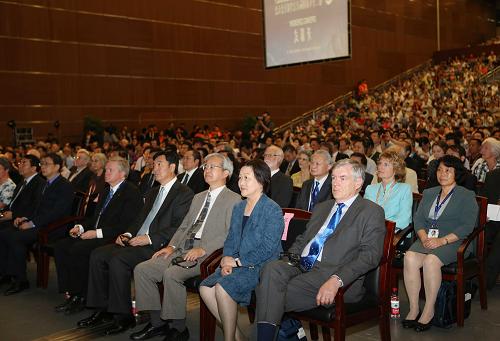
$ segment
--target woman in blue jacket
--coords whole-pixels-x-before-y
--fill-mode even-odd
[[[235,206],[233,210],[230,229],[224,245],[223,256],[219,269],[200,284],[200,295],[211,312],[222,325],[225,340],[242,340],[243,336],[237,326],[237,304],[246,305],[250,304],[251,294],[259,282],[259,275],[261,267],[269,261],[278,259],[281,251],[281,237],[284,227],[284,221],[281,207],[265,195],[270,183],[271,175],[269,167],[261,160],[256,159],[248,162],[241,168],[239,178],[239,187],[245,200]]]

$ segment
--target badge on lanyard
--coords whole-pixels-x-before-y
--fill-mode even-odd
[[[439,236],[439,229],[435,228],[431,228],[430,230],[429,228],[428,234],[428,238],[438,238]]]
[[[446,196],[440,204],[439,201],[442,192],[440,191],[436,199],[436,203],[434,211],[434,216],[432,220],[431,226],[429,229],[428,234],[428,238],[438,238],[439,236],[439,230],[437,226],[437,217],[438,213],[441,209],[445,202],[450,198],[453,193],[455,189],[455,186]]]

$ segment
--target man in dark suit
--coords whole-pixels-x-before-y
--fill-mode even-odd
[[[80,149],[77,153],[74,164],[75,164],[70,173],[68,179],[73,186],[75,191],[86,193],[89,187],[89,183],[91,179],[93,174],[88,165],[90,161],[90,153],[84,149]]]
[[[70,183],[59,174],[63,164],[62,158],[58,155],[54,153],[49,153],[42,159],[41,166],[42,173],[48,181],[42,191],[42,195],[40,200],[32,215],[20,216],[14,219],[12,225],[0,232],[0,274],[12,276],[12,281],[11,286],[5,291],[5,295],[9,295],[17,293],[28,288],[29,284],[26,274],[26,255],[28,247],[36,241],[38,236],[38,231],[42,229],[50,223],[62,218],[71,214],[71,210],[74,196],[74,192]]]
[[[127,232],[117,237],[114,244],[97,248],[91,253],[89,272],[89,283],[87,293],[87,306],[96,308],[95,312],[89,317],[78,322],[78,326],[82,328],[95,326],[110,318],[110,314],[114,314],[114,324],[104,332],[108,335],[120,333],[135,325],[135,320],[131,312],[131,279],[134,268],[138,263],[148,260],[158,250],[167,245],[187,213],[194,195],[191,189],[177,181],[175,174],[178,166],[178,155],[174,152],[167,152],[161,151],[154,156],[154,172],[156,179],[161,185],[148,193],[144,206],[134,222],[128,226]]]
[[[347,159],[335,163],[332,170],[332,190],[334,199],[318,204],[304,233],[296,239],[289,252],[300,256],[300,266],[292,266],[282,260],[268,262],[261,272],[260,282],[256,290],[257,300],[257,326],[258,340],[272,340],[276,333],[284,312],[289,311],[304,311],[320,306],[331,306],[339,287],[351,285],[345,296],[346,302],[356,302],[362,299],[364,292],[363,283],[365,274],[378,266],[382,254],[385,232],[385,221],[383,208],[363,198],[358,194],[363,183],[364,170],[360,163]]]
[[[32,216],[35,209],[38,205],[41,197],[42,191],[45,186],[46,182],[38,173],[40,170],[40,160],[35,156],[31,155],[27,155],[22,158],[19,164],[19,171],[24,179],[24,181],[17,185],[13,195],[13,198],[6,210],[2,212],[2,216],[0,219],[0,231],[10,226],[11,226],[11,221],[19,217]]]
[[[330,169],[331,170],[333,164],[333,160],[329,153],[324,150],[318,150],[312,155],[310,165],[310,173],[313,178],[305,181],[297,198],[296,207],[303,210],[312,211],[315,206],[319,203],[328,200],[332,198]]]
[[[189,150],[184,153],[181,161],[184,169],[184,172],[178,175],[178,179],[181,183],[186,185],[196,194],[201,192],[209,188],[204,179],[203,172],[199,167],[201,164],[201,154],[197,151],[193,150]]]
[[[281,207],[284,208],[288,207],[291,201],[293,193],[293,183],[290,177],[282,173],[279,169],[279,167],[282,162],[284,157],[283,150],[276,146],[272,145],[267,147],[264,153],[264,160],[271,170],[271,182],[267,195]]]
[[[294,146],[293,146],[289,144],[283,148],[284,155],[284,159],[280,166],[280,171],[284,173],[285,175],[290,176],[300,171],[299,162],[298,164],[297,156],[297,152]]]
[[[367,160],[366,156],[363,154],[358,152],[354,152],[351,156],[350,159],[356,161],[361,164],[366,168],[368,163]],[[368,186],[372,183],[373,179],[373,175],[367,172],[365,172],[365,177],[364,182],[362,188],[360,192],[360,195],[364,196],[365,191]]]
[[[209,190],[195,195],[189,210],[182,223],[167,246],[155,253],[151,259],[139,264],[134,271],[136,298],[136,304],[139,311],[148,311],[152,321],[141,331],[131,334],[131,338],[135,340],[145,340],[157,335],[168,335],[167,339],[184,340],[189,340],[189,333],[186,327],[186,303],[187,295],[184,280],[200,275],[200,264],[217,249],[222,248],[230,226],[232,213],[234,205],[241,201],[241,196],[228,189],[225,185],[233,170],[232,162],[224,155],[218,153],[208,154],[203,165],[206,182],[210,185]],[[186,260],[179,264],[184,266],[195,265],[188,269],[174,264],[179,257]],[[163,282],[163,299],[161,299],[157,284]],[[161,310],[157,308],[162,301]]]
[[[118,157],[113,157],[108,160],[105,169],[105,182],[110,185],[104,188],[99,196],[99,200],[93,215],[80,224],[75,225],[69,232],[70,237],[58,241],[54,249],[55,262],[58,276],[59,292],[68,294],[66,301],[55,308],[57,312],[64,312],[69,315],[84,309],[88,278],[90,253],[96,248],[107,244],[125,231],[130,222],[134,220],[139,213],[143,205],[142,197],[137,187],[126,180],[129,170],[128,160]]]
[[[487,243],[492,245],[487,260],[487,288],[491,289],[495,286],[498,275],[500,272],[500,222],[491,220],[487,222],[486,229],[486,239]],[[480,195],[487,197],[489,204],[500,205],[500,167],[487,173],[483,187],[481,188]]]

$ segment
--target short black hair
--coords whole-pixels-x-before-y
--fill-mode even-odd
[[[464,148],[462,146],[458,145],[453,145],[448,148],[458,153],[461,157],[464,156],[464,157],[466,156],[466,152]]]
[[[199,161],[199,165],[201,165],[202,161],[202,157],[201,153],[197,150],[192,149],[194,150],[192,150],[194,161],[198,160]]]
[[[457,184],[462,183],[464,178],[466,174],[466,170],[463,164],[460,159],[454,156],[450,155],[445,155],[439,159],[439,163],[438,165],[442,164],[447,167],[456,169],[455,170],[455,181]]]
[[[161,156],[164,156],[167,162],[169,162],[169,164],[175,164],[175,171],[176,175],[178,171],[179,160],[179,156],[176,152],[166,151],[159,151],[154,155],[153,160],[155,160]]]
[[[252,168],[255,177],[258,183],[262,185],[264,194],[265,192],[266,194],[270,186],[271,178],[271,172],[269,167],[263,160],[259,159],[254,159],[246,162],[242,167],[248,167]]]
[[[55,165],[59,165],[59,172],[61,172],[63,167],[63,161],[61,157],[58,154],[54,153],[49,153],[45,155],[44,158],[50,158]]]
[[[293,145],[289,144],[288,144],[283,147],[283,152],[286,153],[284,152],[289,152],[296,153],[296,149]]]
[[[351,154],[350,158],[355,157],[359,157],[361,160],[362,165],[367,166],[367,159],[365,155],[361,153],[357,152],[355,152]]]
[[[36,167],[36,171],[39,172],[40,170],[40,159],[37,157],[33,155],[29,154],[30,155],[25,155],[23,158],[27,160],[29,160],[31,168],[32,167]]]

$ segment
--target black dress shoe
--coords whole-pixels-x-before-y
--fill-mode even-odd
[[[7,296],[19,293],[20,292],[29,288],[29,282],[26,280],[14,280],[4,293],[5,296]]]
[[[70,300],[64,311],[65,315],[71,315],[79,312],[85,309],[86,305],[86,303],[85,298],[81,296],[75,295]]]
[[[187,327],[183,330],[185,331],[179,332],[177,329],[173,328],[168,331],[165,338],[164,337],[164,341],[188,341],[189,339],[189,332],[187,328]]]
[[[150,323],[148,323],[143,329],[130,335],[130,339],[135,340],[146,340],[159,335],[164,335],[167,333],[168,329],[168,324],[159,327],[155,327]]]
[[[414,328],[415,331],[418,332],[422,332],[426,331],[430,329],[432,325],[432,320],[425,324],[418,322]]]
[[[135,328],[135,320],[134,316],[124,318],[116,319],[115,320],[114,324],[105,330],[104,333],[106,335],[115,335],[126,331],[131,328]]]
[[[412,320],[408,319],[405,319],[401,321],[403,328],[407,329],[411,329],[416,327],[417,324],[421,314],[419,313],[416,318]]]
[[[93,327],[112,320],[112,315],[104,311],[97,311],[90,316],[77,322],[77,326],[80,328],[86,328]]]

